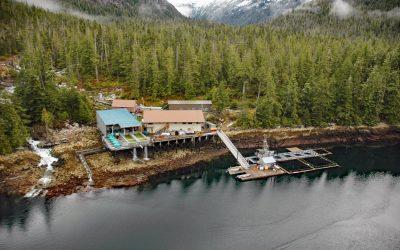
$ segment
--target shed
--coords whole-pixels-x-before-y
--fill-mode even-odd
[[[276,159],[272,156],[267,156],[269,157],[263,157],[261,160],[263,164],[271,164],[276,163]]]
[[[169,100],[168,102],[168,106],[170,110],[195,110],[210,111],[212,106],[212,102],[209,100]]]
[[[123,108],[124,109],[116,109],[96,111],[96,115],[97,125],[98,129],[102,132],[103,135],[107,135],[108,133],[112,133],[119,132],[124,134],[138,129],[141,127],[141,122],[138,121],[135,115],[131,114],[127,109]]]
[[[129,112],[134,113],[136,113],[137,109],[137,105],[136,100],[128,100],[118,99],[114,99],[112,102],[112,108],[115,109],[126,108]]]

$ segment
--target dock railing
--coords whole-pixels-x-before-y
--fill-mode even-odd
[[[229,149],[232,154],[237,160],[240,165],[245,169],[251,168],[248,162],[245,158],[236,147],[225,133],[221,130],[217,130],[217,133],[220,138],[224,143],[228,149]]]

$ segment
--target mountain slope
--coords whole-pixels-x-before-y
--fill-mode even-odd
[[[332,6],[334,14],[342,15],[345,17],[349,14],[354,14],[353,11],[355,10],[360,13],[367,12],[371,15],[380,15],[384,12],[388,12],[392,16],[400,16],[400,0],[320,0],[169,0],[183,15],[198,19],[204,19],[224,23],[244,25],[248,24],[265,22],[300,9],[300,10],[309,9],[316,5],[325,4]]]
[[[184,18],[176,8],[166,0],[62,0],[16,0],[14,1],[25,3],[46,9],[55,12],[60,13],[64,12],[70,14],[81,17],[100,16],[129,17],[149,19],[182,19]]]
[[[242,25],[263,22],[280,15],[297,7],[311,0],[209,0],[201,1],[171,0],[170,2],[176,6],[182,13],[196,19],[201,19],[212,20],[217,22]]]
[[[382,0],[381,5],[382,9],[374,9],[379,6],[370,6],[366,0],[356,0],[346,2],[342,0],[315,0],[290,13],[281,16],[269,22],[271,26],[291,32],[301,32],[345,36],[351,36],[355,37],[360,36],[373,38],[378,37],[398,38],[400,33],[400,10],[398,7],[400,4],[390,6],[395,8],[386,11],[388,4],[384,3],[389,1]]]
[[[76,8],[79,10],[95,15],[103,15],[126,16],[132,17],[153,18],[165,19],[174,18],[180,18],[183,16],[166,0],[66,0],[62,2],[68,6]]]

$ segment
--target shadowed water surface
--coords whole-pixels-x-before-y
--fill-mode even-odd
[[[341,164],[343,168],[297,176],[283,177],[261,181],[242,183],[236,181],[225,173],[226,168],[236,164],[230,156],[222,157],[210,163],[201,170],[193,170],[189,173],[176,174],[159,179],[150,185],[138,188],[102,191],[68,196],[49,201],[38,199],[30,200],[18,198],[0,197],[0,249],[133,249],[341,249],[345,248],[368,249],[400,249],[400,145],[385,146],[369,146],[335,147],[332,159]]]

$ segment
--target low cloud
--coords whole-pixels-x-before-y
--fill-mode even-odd
[[[89,20],[93,20],[98,21],[102,20],[106,17],[102,16],[92,15],[70,8],[68,8],[64,6],[57,1],[53,0],[14,0],[14,1],[27,4],[28,5],[33,6],[47,10],[51,12],[58,13],[63,13]]]
[[[391,18],[399,18],[400,16],[400,8],[398,7],[395,8],[391,10],[386,12],[387,11],[383,11],[377,10],[369,11],[368,14],[369,16],[376,17],[385,16]]]
[[[331,14],[338,16],[340,18],[346,18],[351,16],[354,14],[355,10],[350,4],[342,0],[336,0],[332,3]]]

